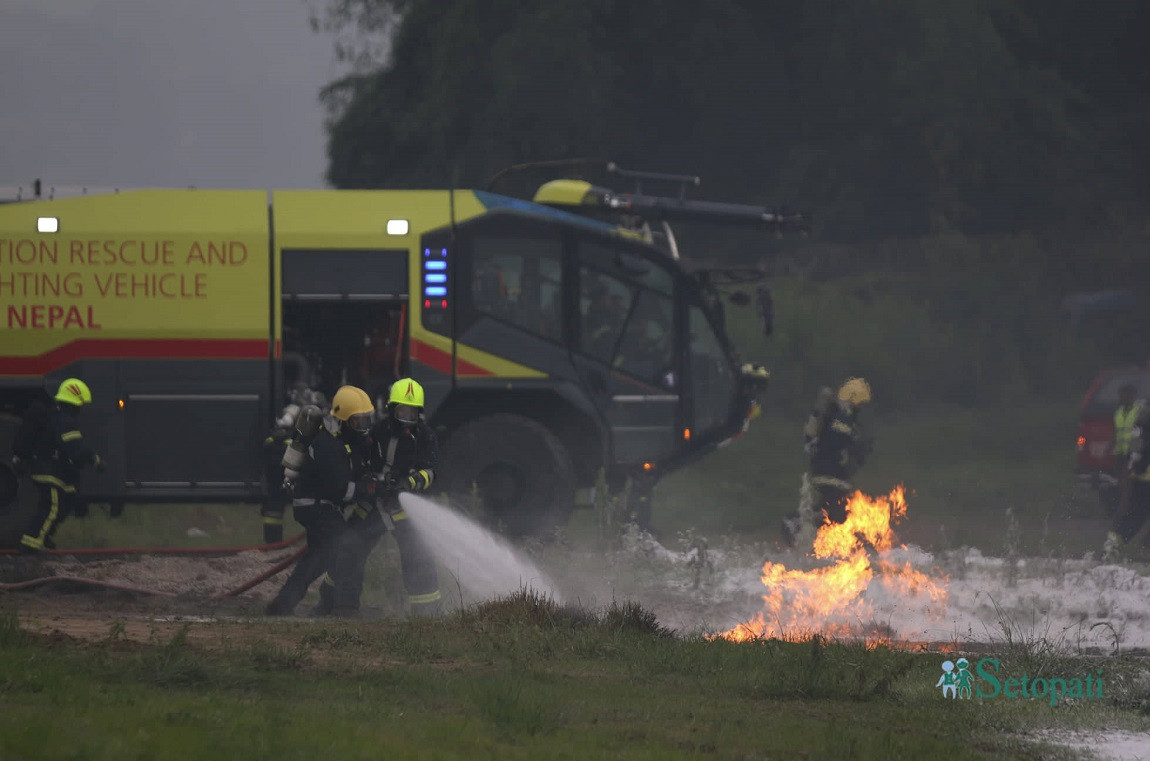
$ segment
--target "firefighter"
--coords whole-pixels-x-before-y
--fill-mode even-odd
[[[1116,516],[1103,548],[1103,559],[1108,561],[1115,560],[1121,547],[1130,541],[1139,532],[1150,517],[1150,436],[1150,407],[1143,406],[1139,410],[1130,434],[1128,459],[1126,464],[1129,474],[1129,499]]]
[[[434,615],[439,612],[441,596],[434,559],[397,499],[401,492],[425,493],[434,482],[438,453],[437,436],[423,418],[424,392],[420,384],[410,378],[402,378],[391,386],[385,416],[374,427],[372,437],[372,471],[382,486],[373,509],[362,503],[355,506],[348,517],[348,529],[332,574],[321,589],[320,612],[341,616],[358,615],[367,559],[384,534],[390,530],[399,549],[403,582],[411,615]]]
[[[827,388],[821,390],[804,430],[804,451],[809,455],[809,465],[806,480],[817,495],[813,500],[813,507],[819,512],[823,523],[843,523],[846,519],[846,507],[849,495],[854,489],[851,479],[864,463],[871,450],[871,440],[863,433],[857,418],[862,407],[871,401],[871,388],[864,378],[849,378],[839,389],[836,395]],[[804,523],[800,513],[793,513],[784,518],[783,525],[784,535],[789,545],[794,546]]]
[[[92,402],[91,391],[82,380],[70,377],[61,383],[54,398],[55,404],[36,420],[36,426],[24,437],[28,443],[20,446],[20,451],[31,459],[26,466],[38,493],[37,509],[26,533],[21,537],[19,549],[23,552],[38,552],[48,549],[55,549],[54,532],[69,515],[86,513],[86,506],[78,491],[81,470],[89,466],[100,472],[105,468],[102,459],[86,445],[77,423],[78,414],[83,406]]]
[[[284,469],[282,459],[285,447],[291,442],[301,408],[309,403],[327,409],[326,401],[321,393],[311,390],[301,383],[290,393],[289,402],[283,409],[265,438],[261,450],[261,458],[264,468],[266,491],[260,510],[263,527],[263,537],[265,544],[274,544],[284,541],[284,516],[293,496],[285,487]]]
[[[1144,400],[1135,400],[1135,386],[1126,383],[1119,389],[1119,405],[1114,412],[1114,437],[1111,449],[1114,465],[1115,476],[1118,482],[1117,511],[1122,513],[1129,498],[1130,490],[1128,460],[1129,462],[1131,433],[1139,412],[1144,404]]]
[[[367,393],[358,387],[342,386],[333,397],[330,413],[324,417],[322,425],[306,447],[307,455],[291,488],[293,515],[306,530],[307,548],[278,594],[266,608],[267,615],[291,615],[313,582],[332,567],[346,528],[344,508],[357,502],[373,503],[378,484],[369,474],[373,405]]]

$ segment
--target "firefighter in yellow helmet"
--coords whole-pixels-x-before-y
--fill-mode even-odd
[[[864,378],[853,377],[846,380],[835,393],[828,388],[821,389],[804,429],[804,450],[809,457],[807,480],[817,495],[813,502],[815,522],[844,523],[849,494],[855,489],[851,480],[870,454],[872,441],[861,429],[858,420],[860,409],[871,401],[871,387]],[[792,547],[802,527],[802,517],[797,513],[793,513],[783,520],[784,537]]]
[[[420,384],[410,377],[395,382],[390,389],[386,416],[375,425],[372,434],[372,471],[383,486],[373,505],[358,504],[348,519],[349,530],[329,582],[321,590],[320,613],[331,612],[336,615],[358,615],[366,561],[384,534],[391,531],[398,546],[408,609],[412,615],[436,615],[440,609],[440,591],[434,559],[409,519],[398,498],[400,492],[426,492],[434,483],[438,454],[437,436],[423,418],[424,392]]]
[[[373,421],[374,406],[366,392],[356,386],[342,386],[333,396],[329,413],[315,431],[304,431],[303,426],[310,418],[302,414],[296,429],[305,439],[302,449],[306,453],[294,477],[289,478],[293,516],[306,530],[307,549],[275,598],[266,608],[267,615],[292,615],[314,581],[333,568],[347,529],[344,511],[349,505],[374,500],[378,487],[377,481],[370,477],[371,429]]]
[[[38,492],[37,510],[20,542],[19,550],[23,552],[36,552],[55,548],[54,532],[69,515],[86,513],[86,505],[78,491],[81,470],[88,467],[103,470],[103,460],[86,445],[77,422],[80,409],[93,401],[89,386],[79,379],[69,378],[60,383],[54,398],[54,406],[31,407],[17,433],[13,448],[15,456],[20,459],[22,468],[26,468]]]

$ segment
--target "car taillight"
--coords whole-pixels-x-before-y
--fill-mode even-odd
[[[1081,452],[1084,448],[1086,443],[1086,437],[1080,434],[1077,438],[1077,450]]]

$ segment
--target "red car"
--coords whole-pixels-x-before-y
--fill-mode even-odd
[[[1110,453],[1114,438],[1114,415],[1119,403],[1119,389],[1128,384],[1135,387],[1135,400],[1150,400],[1150,362],[1143,366],[1103,371],[1093,380],[1081,403],[1078,429],[1076,474],[1081,481],[1099,492],[1104,505],[1111,511],[1116,507],[1118,494],[1115,462]]]

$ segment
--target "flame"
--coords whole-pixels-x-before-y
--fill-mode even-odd
[[[763,566],[761,579],[768,592],[762,596],[765,609],[746,622],[716,636],[738,642],[760,639],[806,639],[816,636],[862,639],[872,646],[893,644],[893,635],[875,632],[873,604],[866,599],[866,593],[875,582],[890,594],[908,600],[926,595],[932,603],[945,603],[947,595],[945,577],[936,580],[917,570],[908,562],[899,563],[888,556],[897,541],[891,525],[906,516],[905,488],[899,484],[889,495],[871,499],[858,490],[850,496],[846,509],[847,517],[843,524],[824,524],[817,532],[810,558],[831,563],[808,570],[788,569],[785,565],[768,561]]]

